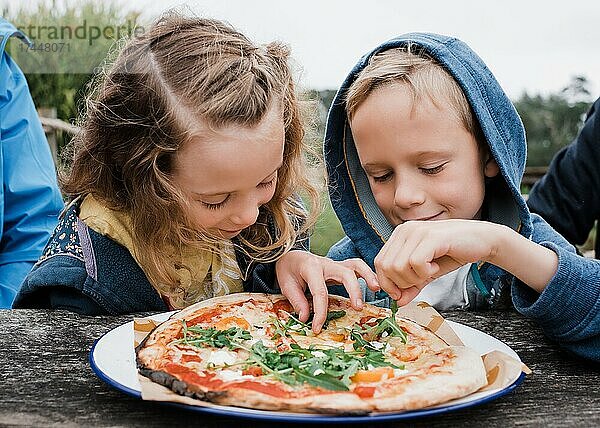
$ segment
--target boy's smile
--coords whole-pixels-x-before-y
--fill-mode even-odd
[[[376,89],[360,104],[351,120],[351,128],[361,164],[367,174],[372,191],[377,203],[387,220],[394,226],[405,222],[414,220],[479,219],[485,193],[485,177],[492,177],[498,174],[499,170],[494,160],[487,155],[487,150],[481,150],[474,136],[466,130],[455,113],[442,98],[434,103],[427,97],[414,100],[411,90],[406,84],[394,83]]]

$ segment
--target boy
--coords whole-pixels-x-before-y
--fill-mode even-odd
[[[548,335],[579,355],[600,361],[600,262],[577,256],[575,249],[540,217],[529,213],[519,189],[526,158],[525,132],[517,112],[481,59],[459,40],[432,34],[409,34],[389,41],[363,57],[344,82],[331,107],[325,141],[325,155],[330,183],[330,197],[347,236],[331,248],[329,255],[333,260],[359,256],[376,269],[382,292],[365,291],[366,301],[389,306],[390,296],[402,305],[414,299],[426,301],[439,309],[461,308],[478,309],[505,305],[511,295],[516,310],[537,321]]]

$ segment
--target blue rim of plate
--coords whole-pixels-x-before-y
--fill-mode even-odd
[[[520,376],[510,385],[496,393],[468,402],[445,406],[403,412],[356,416],[330,415],[295,415],[288,413],[284,414],[272,411],[249,409],[230,406],[220,406],[224,408],[195,406],[165,401],[159,401],[158,403],[197,412],[229,417],[237,417],[247,419],[267,421],[314,423],[355,423],[378,422],[420,418],[450,412],[483,404],[510,393],[518,387],[525,379],[525,373],[521,372]],[[141,392],[124,385],[116,381],[99,369],[94,359],[94,351],[98,343],[104,335],[94,342],[89,354],[89,361],[92,369],[99,378],[110,386],[133,397],[141,399]]]

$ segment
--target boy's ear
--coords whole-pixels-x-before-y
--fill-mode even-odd
[[[484,173],[485,177],[491,178],[496,176],[498,175],[500,171],[499,167],[497,163],[491,154],[488,154],[487,157],[484,168]]]

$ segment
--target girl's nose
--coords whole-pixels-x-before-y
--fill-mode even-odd
[[[231,222],[240,227],[241,228],[245,228],[250,226],[254,224],[258,218],[260,205],[252,204],[247,205],[239,208],[231,217]]]

